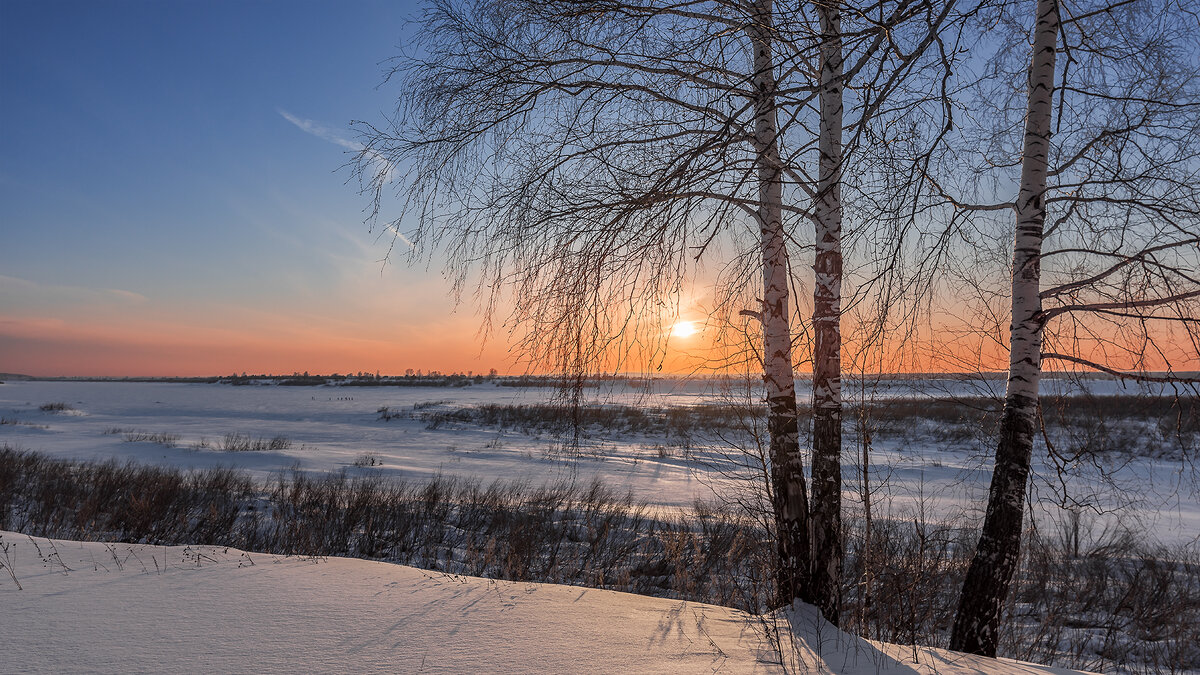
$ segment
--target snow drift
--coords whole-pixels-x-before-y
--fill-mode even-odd
[[[510,582],[441,574],[398,565],[356,559],[283,557],[208,546],[169,547],[48,540],[0,531],[0,614],[5,642],[5,668],[18,672],[167,672],[178,670],[217,672],[593,672],[680,673],[820,672],[850,674],[1021,674],[1074,672],[1004,660],[993,660],[927,648],[874,643],[845,634],[822,621],[811,606],[762,618],[724,607],[576,587]]]

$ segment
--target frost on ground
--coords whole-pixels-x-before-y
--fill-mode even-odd
[[[1022,674],[1075,672],[1002,660],[993,660],[932,649],[873,643],[838,632],[805,606],[788,615],[757,617],[730,608],[568,586],[506,582],[433,573],[405,566],[354,559],[282,557],[207,546],[170,547],[56,541],[0,531],[0,614],[3,620],[5,670],[36,673],[95,671],[128,673],[186,671],[227,672],[505,672],[752,673],[791,672],[859,674]],[[768,635],[784,634],[782,651]]]

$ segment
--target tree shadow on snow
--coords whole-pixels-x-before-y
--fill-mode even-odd
[[[875,644],[863,638],[844,632],[823,619],[817,609],[810,605],[798,603],[791,608],[760,617],[768,653],[762,655],[762,660],[770,659],[779,664],[789,673],[835,673],[839,675],[918,675],[919,670],[883,651]]]

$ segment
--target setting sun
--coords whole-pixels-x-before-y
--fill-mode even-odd
[[[671,330],[671,336],[679,338],[687,338],[697,334],[701,331],[693,321],[681,321],[674,324]]]

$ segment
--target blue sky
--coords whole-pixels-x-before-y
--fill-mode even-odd
[[[384,61],[398,53],[417,7],[411,3],[355,0],[348,2],[74,2],[1,0],[0,13],[0,371],[48,374],[180,374],[294,370],[505,369],[503,345],[491,345],[480,359],[473,340],[478,323],[469,307],[453,312],[437,268],[380,264],[385,248],[362,221],[365,202],[343,169],[351,119],[381,120],[397,93],[382,85]]]

